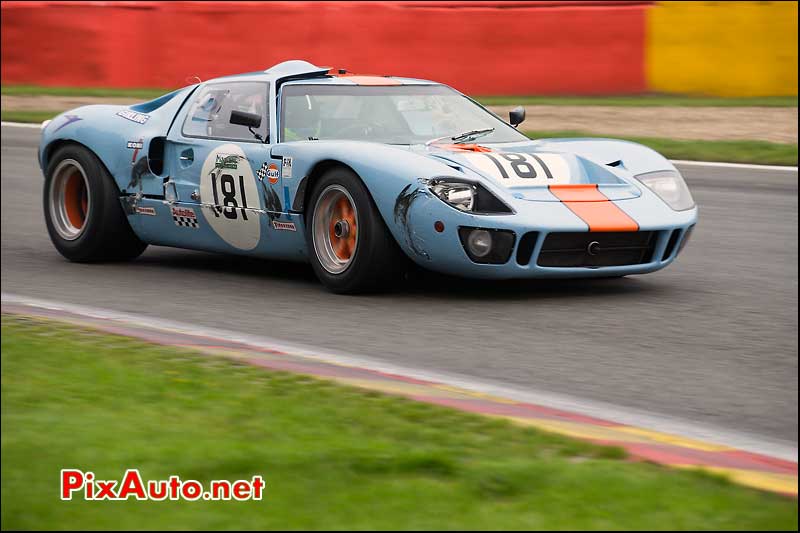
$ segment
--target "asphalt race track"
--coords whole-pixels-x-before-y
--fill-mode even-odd
[[[798,428],[797,246],[798,216],[797,172],[690,166],[681,168],[700,206],[700,220],[691,243],[675,264],[660,273],[614,280],[541,282],[480,282],[426,275],[389,294],[351,297],[327,294],[306,265],[269,262],[151,246],[137,261],[128,264],[86,265],[68,263],[53,249],[45,230],[41,205],[42,178],[35,156],[39,130],[2,126],[2,290],[9,293],[104,308],[251,333],[363,355],[410,367],[449,372],[516,386],[573,395],[796,444]]]

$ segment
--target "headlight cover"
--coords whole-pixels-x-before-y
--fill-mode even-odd
[[[434,181],[429,186],[430,190],[439,198],[453,207],[462,211],[472,211],[475,203],[476,189],[472,184],[442,181]]]
[[[478,183],[471,183],[445,177],[431,179],[428,183],[429,190],[441,200],[456,209],[473,214],[507,214],[514,213],[512,209],[497,198],[489,191]]]
[[[682,176],[677,171],[670,170],[666,171],[658,171],[641,174],[634,177],[647,187],[674,210],[679,211],[688,210],[696,205],[689,190]]]

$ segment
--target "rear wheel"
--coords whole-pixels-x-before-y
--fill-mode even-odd
[[[377,290],[398,279],[404,257],[387,228],[366,188],[356,174],[346,168],[334,168],[325,173],[316,184],[310,198],[306,227],[311,263],[318,277],[327,288],[338,293],[356,293]]]
[[[57,150],[47,166],[43,197],[46,226],[52,242],[58,251],[69,260],[77,262],[111,261],[133,259],[142,253],[147,246],[133,233],[121,206],[118,189],[113,179],[96,156],[87,149],[76,145],[68,145]]]

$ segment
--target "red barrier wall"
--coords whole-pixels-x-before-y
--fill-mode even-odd
[[[645,90],[644,59],[645,3],[517,2],[500,3],[380,2],[267,2],[134,2],[128,3],[2,2],[2,84],[33,84],[57,86],[172,87],[184,85],[187,76],[196,75],[203,79],[221,75],[258,70],[287,59],[305,59],[319,65],[346,68],[354,72],[398,75],[438,80],[471,94],[607,94],[637,93]]]

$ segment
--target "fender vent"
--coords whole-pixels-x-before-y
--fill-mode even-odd
[[[159,137],[155,137],[151,139],[148,150],[148,165],[151,173],[157,176],[162,176],[164,169],[164,161],[165,137],[161,136]]]

